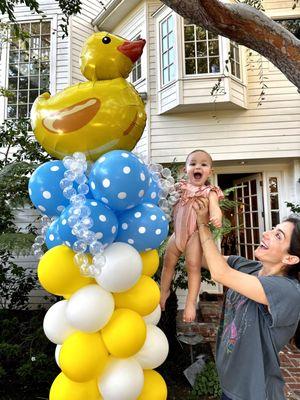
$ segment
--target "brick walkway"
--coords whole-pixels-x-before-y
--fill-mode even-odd
[[[181,312],[179,313],[178,318],[177,330],[180,332],[193,331],[199,333],[203,336],[205,341],[210,343],[214,353],[216,333],[221,309],[221,302],[217,302],[209,301],[211,302],[200,301],[201,306],[202,322],[191,324],[183,324],[181,321]],[[280,353],[280,360],[282,373],[286,383],[286,398],[289,400],[300,400],[300,350],[292,345],[287,345]]]

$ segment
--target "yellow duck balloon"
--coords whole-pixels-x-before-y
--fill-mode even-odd
[[[81,72],[89,80],[70,87],[53,96],[48,93],[44,93],[35,100],[31,113],[31,123],[37,140],[48,153],[57,158],[61,159],[76,152],[84,152],[88,160],[95,160],[102,154],[115,149],[132,150],[143,133],[146,121],[146,116],[143,103],[139,95],[132,85],[125,80],[131,71],[135,62],[141,55],[146,40],[129,41],[106,32],[98,32],[89,37],[83,48],[81,58]]]

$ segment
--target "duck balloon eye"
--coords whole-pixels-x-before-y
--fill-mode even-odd
[[[105,36],[104,38],[103,36],[102,42],[105,44],[109,44],[111,42],[111,38],[107,36]]]

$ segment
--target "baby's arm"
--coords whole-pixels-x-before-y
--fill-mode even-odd
[[[221,228],[222,226],[222,212],[219,205],[218,195],[215,191],[211,191],[209,194],[209,210],[210,222],[217,228]]]

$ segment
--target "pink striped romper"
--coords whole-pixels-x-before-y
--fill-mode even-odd
[[[187,242],[193,233],[197,230],[197,226],[196,213],[193,208],[193,204],[197,197],[201,197],[208,198],[211,191],[216,191],[219,200],[223,199],[224,195],[222,191],[218,186],[210,185],[203,185],[202,187],[198,187],[191,184],[186,181],[180,181],[178,186],[178,190],[181,194],[181,198],[176,204],[174,208],[173,215],[174,222],[175,242],[178,249],[182,252],[184,252]]]

